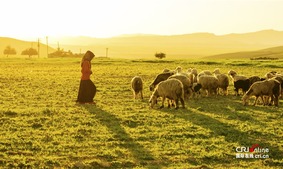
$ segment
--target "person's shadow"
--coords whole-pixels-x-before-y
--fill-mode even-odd
[[[84,105],[84,108],[90,113],[95,114],[95,118],[103,125],[107,127],[110,133],[114,134],[114,139],[119,142],[119,146],[120,146],[129,150],[132,154],[135,159],[135,164],[121,164],[121,166],[112,166],[115,167],[122,168],[127,167],[125,168],[131,167],[129,168],[140,166],[150,166],[150,168],[154,168],[158,169],[164,167],[166,163],[163,163],[159,160],[154,158],[150,151],[140,144],[134,139],[125,131],[121,125],[122,123],[120,119],[115,115],[92,105]]]

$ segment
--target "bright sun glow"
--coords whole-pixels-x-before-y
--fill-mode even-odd
[[[217,34],[238,33],[248,32],[268,29],[283,30],[283,23],[281,19],[283,15],[283,1],[279,0],[118,0],[26,0],[5,0],[1,2],[0,18],[1,16],[1,27],[0,36],[5,36],[25,39],[49,36],[79,36],[106,37],[117,36],[123,34],[133,34],[137,33],[170,35],[173,34],[182,34],[198,32],[209,32]]]

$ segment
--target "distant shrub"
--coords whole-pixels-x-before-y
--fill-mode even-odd
[[[268,57],[253,57],[255,58],[250,58],[250,60],[277,60],[280,58]]]
[[[197,61],[199,62],[194,62],[194,64],[205,65],[220,65],[223,63],[211,61]]]
[[[161,52],[159,53],[155,53],[155,57],[161,59],[165,58],[166,56],[166,54]]]

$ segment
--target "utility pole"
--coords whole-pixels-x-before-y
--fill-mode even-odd
[[[58,40],[57,44],[58,46],[57,50],[60,51],[59,42]]]
[[[40,56],[40,39],[38,37],[38,59]]]
[[[108,48],[106,48],[106,59],[108,56]]]
[[[47,59],[48,57],[48,36],[46,36],[46,40],[47,50]]]

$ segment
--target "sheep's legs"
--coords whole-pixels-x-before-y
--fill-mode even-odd
[[[259,97],[260,96],[256,96],[256,98],[254,102],[253,106],[255,106]]]
[[[141,99],[143,99],[143,92],[141,90],[140,94],[141,92]]]
[[[160,108],[164,108],[164,103],[166,98],[164,97],[162,97],[162,104]]]

